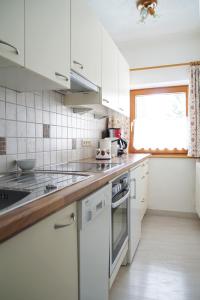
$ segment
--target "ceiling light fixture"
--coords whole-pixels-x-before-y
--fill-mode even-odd
[[[140,12],[140,21],[143,22],[144,22],[149,15],[153,16],[154,18],[157,17],[157,12],[156,14],[158,3],[158,1],[156,0],[138,0],[136,4],[137,8]]]

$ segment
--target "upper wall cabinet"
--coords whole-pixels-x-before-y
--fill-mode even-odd
[[[118,56],[117,58],[118,51],[117,53],[117,48],[113,41],[107,32],[102,28],[102,82],[102,104],[109,107],[113,109],[117,109],[118,98],[117,84],[118,77],[117,62]]]
[[[15,63],[24,66],[24,0],[1,0],[0,3],[0,67],[5,66],[11,66]]]
[[[83,76],[98,86],[101,86],[101,26],[96,17],[91,10],[87,4],[85,0],[72,0],[71,3],[71,68],[76,72]]]
[[[25,51],[26,49],[25,58],[25,66],[29,69],[61,85],[66,88],[70,86],[70,80],[69,76],[70,70],[70,0],[33,0],[25,0]]]
[[[130,77],[129,66],[124,58],[121,54],[122,53],[118,52],[118,108],[121,113],[127,115],[125,116],[129,116],[130,114]]]

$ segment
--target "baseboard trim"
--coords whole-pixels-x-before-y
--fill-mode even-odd
[[[199,219],[198,215],[196,213],[188,212],[181,212],[175,211],[161,210],[151,209],[147,209],[147,215],[162,216],[168,216],[184,218],[195,219]]]

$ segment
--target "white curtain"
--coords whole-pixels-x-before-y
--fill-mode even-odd
[[[190,129],[190,133],[189,148],[188,155],[194,157],[200,157],[200,64],[196,63],[190,67],[190,80],[189,101],[189,111]]]

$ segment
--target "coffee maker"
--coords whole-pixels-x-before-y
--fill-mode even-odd
[[[123,150],[127,149],[128,143],[126,139],[124,138],[122,138],[122,132],[121,128],[108,128],[107,136],[111,138],[113,143],[117,141],[118,145],[118,156],[119,156],[125,153],[125,151]]]

